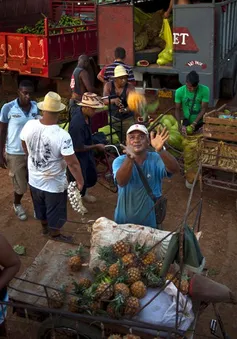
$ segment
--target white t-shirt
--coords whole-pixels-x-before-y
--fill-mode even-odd
[[[72,140],[68,132],[64,130],[57,125],[44,125],[38,120],[32,120],[25,124],[20,135],[21,140],[25,141],[29,155],[28,156],[29,184],[34,187],[44,191],[55,193],[63,192],[67,188],[66,167],[66,163],[62,156],[69,156],[74,154]]]

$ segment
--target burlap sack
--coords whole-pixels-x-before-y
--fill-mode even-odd
[[[159,258],[163,259],[167,250],[172,235],[169,235],[170,232],[158,230],[153,228],[138,225],[130,224],[119,225],[103,216],[95,221],[92,227],[91,243],[90,258],[89,267],[91,270],[95,267],[100,267],[101,263],[102,264],[98,258],[98,248],[102,246],[108,246],[115,243],[119,240],[126,240],[133,244],[137,243],[151,247],[152,246],[168,235],[166,239],[162,241],[162,243],[155,247],[155,251]]]

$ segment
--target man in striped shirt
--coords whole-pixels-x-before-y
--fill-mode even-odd
[[[135,84],[135,80],[133,72],[131,67],[125,64],[124,61],[126,57],[126,53],[125,49],[121,47],[117,47],[115,50],[114,54],[115,56],[115,61],[111,64],[107,66],[103,74],[104,82],[107,82],[111,80],[111,79],[114,75],[114,70],[116,66],[121,65],[126,69],[128,76],[128,82],[133,84],[134,86]]]

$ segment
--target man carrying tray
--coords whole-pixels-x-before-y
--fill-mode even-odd
[[[155,228],[157,224],[154,206],[154,202],[148,194],[147,190],[142,182],[141,177],[136,164],[139,166],[143,173],[147,182],[156,198],[162,197],[162,180],[166,177],[179,172],[179,166],[175,158],[163,149],[165,141],[169,138],[169,134],[165,129],[160,133],[151,132],[149,141],[149,134],[146,127],[139,124],[135,124],[130,127],[127,132],[126,142],[127,146],[123,146],[125,155],[120,156],[113,161],[113,169],[114,177],[118,185],[118,197],[117,206],[115,212],[115,219],[116,223],[121,224],[130,223],[153,227]],[[149,143],[156,151],[154,152],[148,152]]]

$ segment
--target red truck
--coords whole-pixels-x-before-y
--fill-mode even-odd
[[[59,76],[63,66],[77,60],[80,54],[86,54],[89,56],[93,56],[97,55],[97,29],[95,19],[95,5],[91,3],[81,5],[76,1],[65,1],[27,0],[25,1],[15,0],[14,5],[12,0],[5,1],[3,0],[0,4],[0,69],[2,73],[2,79],[3,91],[13,87],[12,78],[17,80],[18,76],[32,76],[36,78],[45,78],[54,79]],[[49,28],[49,19],[56,22],[60,19],[61,15],[69,15],[82,18],[86,24],[83,24],[84,30],[79,30],[79,26],[69,28],[74,31],[67,33],[68,27]],[[44,35],[30,34],[24,34],[16,33],[16,29],[21,27],[34,25],[38,20],[42,19],[42,14],[47,17],[44,21],[45,29]]]

